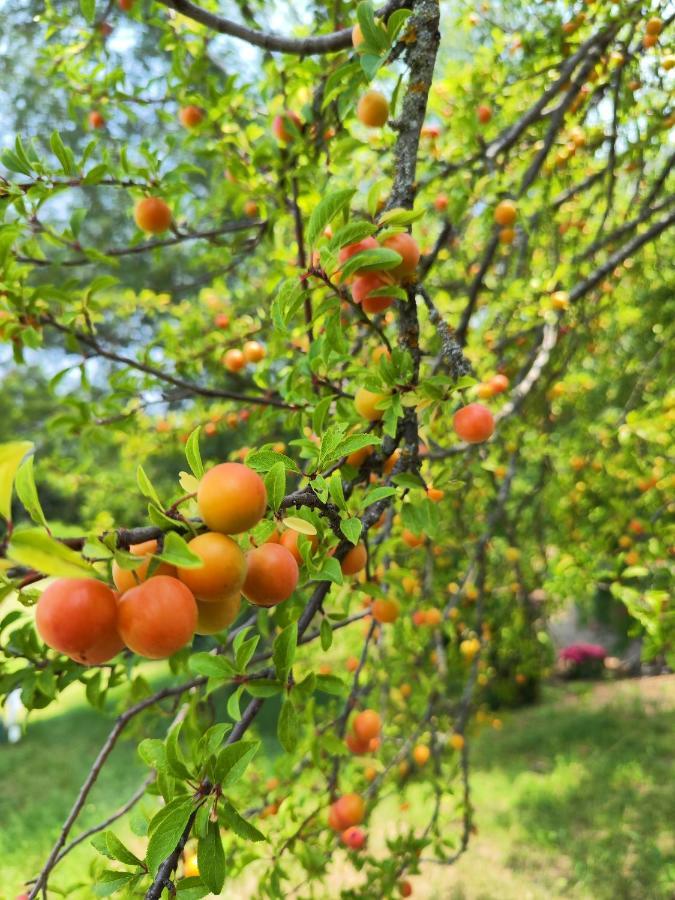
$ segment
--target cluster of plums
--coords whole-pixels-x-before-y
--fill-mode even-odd
[[[151,570],[152,556],[159,549],[155,540],[129,547],[132,554],[139,557],[138,565],[129,570],[113,562],[112,577],[116,590],[95,579],[61,578],[49,585],[40,597],[36,610],[36,628],[47,645],[86,665],[99,664],[110,660],[125,646],[141,656],[153,659],[165,658],[187,644],[195,633],[214,634],[228,626],[238,615],[242,593],[250,603],[262,607],[273,607],[291,597],[299,578],[297,534],[291,532],[244,552],[230,535],[240,535],[255,526],[266,512],[267,496],[264,482],[257,473],[244,464],[227,462],[213,467],[200,481],[197,498],[200,515],[208,531],[193,538],[187,546],[203,562],[199,568],[181,568],[161,561]]]

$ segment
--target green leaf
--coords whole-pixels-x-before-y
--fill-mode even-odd
[[[352,517],[352,518],[341,520],[340,525],[340,530],[344,535],[352,544],[356,545],[361,534],[362,526],[361,520],[357,517]]]
[[[235,653],[235,664],[238,673],[244,672],[254,653],[260,639],[260,635],[258,634],[253,636],[249,639],[237,646]]]
[[[364,499],[363,505],[367,508],[380,500],[396,495],[396,489],[392,487],[386,487],[378,487],[368,492]]]
[[[145,497],[161,509],[161,502],[150,480],[140,464],[137,469],[137,484],[143,496]]]
[[[425,211],[421,209],[416,211],[402,208],[395,208],[382,213],[378,218],[378,224],[381,226],[400,226],[409,225],[423,216]]]
[[[192,654],[188,662],[189,667],[192,672],[211,678],[221,678],[225,680],[236,674],[236,670],[230,661],[221,656],[217,656],[206,652]]]
[[[224,788],[232,786],[240,780],[251,761],[261,746],[259,741],[249,742],[238,741],[225,747],[219,752],[215,766],[214,773],[215,780]]]
[[[178,778],[186,780],[191,778],[192,774],[185,762],[183,758],[179,743],[180,725],[173,728],[168,735],[166,742],[166,754],[168,766],[171,773]]]
[[[309,246],[313,246],[317,238],[331,221],[344,209],[348,206],[356,191],[355,189],[343,189],[330,194],[322,199],[314,209],[310,217],[307,228],[306,239]]]
[[[224,800],[220,805],[220,815],[228,827],[238,836],[251,841],[264,841],[268,839],[256,828],[240,815],[234,807],[229,802]]]
[[[47,522],[39,500],[34,478],[34,470],[33,468],[34,458],[31,454],[19,468],[16,474],[15,481],[15,489],[18,497],[21,502],[33,521],[46,528]]]
[[[357,8],[357,19],[367,46],[372,48],[380,53],[388,49],[389,45],[388,35],[383,28],[376,24],[372,4],[368,2],[360,2]]]
[[[337,471],[332,474],[328,483],[329,491],[334,503],[338,506],[339,509],[344,510],[347,508],[342,481],[342,477],[339,471]]]
[[[292,753],[298,744],[300,723],[298,715],[292,703],[287,697],[282,704],[277,723],[277,735],[281,745],[287,752]]]
[[[339,562],[335,559],[331,557],[324,560],[321,570],[315,576],[318,581],[330,581],[339,585],[343,584],[344,580]]]
[[[91,25],[94,21],[95,15],[96,0],[80,0],[80,8],[83,15],[87,22]]]
[[[219,826],[217,822],[208,821],[206,835],[198,841],[198,861],[199,875],[205,886],[214,894],[219,894],[223,887],[226,873],[225,864],[225,858]]]
[[[72,151],[65,146],[58,132],[54,131],[50,137],[50,147],[61,164],[63,171],[66,175],[75,175],[77,172]]]
[[[333,458],[338,458],[349,455],[354,452],[368,446],[376,447],[381,445],[381,439],[377,436],[365,434],[359,435],[351,435],[341,440],[335,447],[333,451]]]
[[[332,250],[340,249],[350,244],[359,242],[365,238],[373,235],[377,230],[377,226],[364,220],[361,220],[348,223],[335,231],[334,235],[328,242],[327,246]]]
[[[318,402],[314,410],[312,417],[312,428],[315,434],[319,434],[322,432],[327,414],[333,400],[333,398],[329,396]]]
[[[161,551],[153,554],[155,558],[159,559],[176,566],[183,568],[202,568],[204,564],[203,560],[189,549],[187,542],[176,532],[170,531],[165,534],[163,546]]]
[[[201,479],[204,473],[204,468],[200,453],[199,442],[201,427],[196,427],[189,436],[185,446],[185,456],[191,471],[197,479]]]
[[[322,649],[326,651],[331,647],[333,640],[333,631],[328,620],[324,618],[321,623],[320,630],[320,640]]]
[[[341,279],[345,280],[356,272],[375,270],[386,270],[395,268],[402,262],[402,257],[396,251],[383,247],[363,250],[349,258],[341,268]]]
[[[291,458],[282,453],[278,453],[270,450],[271,451],[259,451],[251,453],[247,456],[245,461],[248,466],[259,472],[267,472],[273,468],[278,462],[282,462],[287,470],[295,472],[299,472],[297,465]]]
[[[423,480],[418,476],[412,473],[407,473],[403,472],[395,475],[391,478],[392,482],[401,487],[412,489],[416,489],[425,486]]]
[[[95,577],[96,572],[77,552],[67,547],[38,528],[28,528],[14,531],[8,549],[8,557],[15,562],[32,568],[45,575],[76,578]]]
[[[271,679],[254,679],[246,682],[244,686],[246,691],[253,697],[264,698],[268,698],[277,694],[283,690],[283,685],[278,681]]]
[[[106,870],[96,876],[96,882],[91,889],[95,895],[101,897],[109,896],[126,886],[137,877],[135,873],[116,870]]]
[[[150,824],[150,838],[146,853],[146,861],[150,873],[154,875],[163,861],[174,849],[178,843],[185,829],[189,819],[194,809],[193,799],[182,796],[171,801],[155,815]]]
[[[158,771],[166,770],[168,765],[167,761],[166,748],[164,742],[158,739],[152,739],[148,738],[141,741],[137,748],[138,755],[148,766]]]
[[[226,708],[229,716],[235,721],[241,720],[240,701],[243,690],[243,686],[241,686],[231,693],[228,699]]]
[[[97,835],[91,842],[94,847],[103,855],[111,859],[117,860],[128,865],[141,866],[142,862],[136,855],[132,853],[112,831],[106,831]]]
[[[23,441],[0,444],[0,515],[8,521],[11,516],[11,503],[12,489],[16,473],[24,457],[35,446],[30,442]]]
[[[281,460],[272,466],[265,476],[264,480],[269,504],[274,512],[277,512],[285,495],[286,487],[286,467]]]
[[[298,631],[297,622],[294,622],[289,625],[275,638],[273,646],[273,660],[277,676],[281,682],[285,682],[294,660],[297,645]]]
[[[393,42],[398,34],[409,18],[412,12],[410,9],[399,9],[394,11],[387,21],[387,31],[391,42]]]
[[[334,675],[326,675],[318,674],[316,680],[316,686],[317,690],[334,695],[341,695],[345,693],[347,688],[343,681],[338,677]]]

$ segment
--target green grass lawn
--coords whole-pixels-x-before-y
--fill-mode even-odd
[[[478,831],[467,854],[453,869],[426,866],[422,875],[412,878],[416,897],[458,900],[550,900],[585,897],[589,900],[669,900],[675,892],[673,738],[675,731],[675,680],[667,678],[572,690],[550,689],[542,705],[508,715],[500,732],[486,726],[472,742],[473,795]],[[60,715],[43,715],[31,722],[24,740],[16,746],[0,745],[0,899],[10,900],[20,891],[23,879],[39,869],[78,790],[84,769],[90,765],[110,726],[110,721],[72,699]],[[79,823],[82,828],[99,820],[130,796],[145,773],[131,743],[120,743],[104,770]],[[86,871],[93,852],[86,843],[65,859],[53,884],[70,884]],[[376,848],[378,824],[397,819],[397,803],[392,798],[374,818],[372,847]],[[410,820],[416,821],[415,807],[423,807],[422,788],[413,785],[406,794],[411,806]],[[227,897],[249,897],[249,888],[229,889]],[[327,896],[340,896],[336,879]]]

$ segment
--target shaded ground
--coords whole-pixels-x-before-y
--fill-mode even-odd
[[[467,854],[452,868],[427,865],[422,875],[412,878],[414,897],[447,900],[670,900],[675,894],[674,786],[675,677],[549,689],[544,704],[506,716],[501,732],[486,728],[472,740],[473,795],[478,831]],[[91,763],[110,724],[88,708],[74,705],[57,716],[33,721],[23,742],[16,746],[0,745],[0,900],[13,900],[26,874],[39,869],[78,789],[84,766]],[[121,744],[105,769],[81,824],[96,822],[132,793],[144,773],[131,744]],[[384,803],[371,824],[371,848],[382,847],[384,835],[416,820],[416,810],[424,807],[423,789],[414,785],[406,794],[411,810],[402,814],[394,797]],[[80,875],[84,879],[93,852],[85,844],[63,862],[64,884]],[[355,875],[339,852],[326,897],[334,898]],[[243,883],[227,891],[228,898],[248,898],[251,890]]]

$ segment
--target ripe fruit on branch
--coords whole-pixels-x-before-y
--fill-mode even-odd
[[[385,96],[378,91],[370,90],[362,95],[357,106],[357,118],[365,125],[369,127],[381,127],[386,124],[389,114],[389,104]]]
[[[364,41],[362,30],[358,23],[353,26],[352,32],[352,44],[355,49]]]
[[[250,340],[245,343],[243,349],[243,354],[246,361],[250,363],[256,363],[261,361],[265,356],[265,349],[262,344],[254,340]]]
[[[228,627],[236,618],[239,612],[241,604],[241,593],[237,592],[216,601],[204,602],[197,601],[198,618],[195,630],[197,634],[208,635],[217,633]]]
[[[424,766],[430,758],[430,750],[428,746],[424,745],[416,745],[413,750],[413,758],[418,766]]]
[[[453,749],[458,751],[463,749],[465,742],[464,736],[458,733],[454,733],[450,736],[449,743]]]
[[[112,577],[116,588],[122,593],[146,580],[152,560],[149,558],[157,551],[158,545],[156,539],[138,544],[130,545],[129,552],[133,555],[146,558],[139,562],[137,566],[131,570],[121,568],[114,560],[112,564]],[[176,572],[173,565],[160,561],[151,574],[175,576]]]
[[[449,204],[448,196],[444,194],[440,194],[435,198],[434,202],[434,206],[437,211],[442,212],[446,210]]]
[[[243,210],[245,215],[251,218],[256,217],[259,212],[259,208],[257,203],[253,200],[247,200],[244,204]]]
[[[154,576],[123,594],[118,603],[118,627],[121,637],[129,648],[139,655],[152,659],[159,659],[167,657],[178,651],[190,641],[197,625],[197,606],[194,596],[187,586],[177,579],[169,576]]]
[[[404,279],[408,278],[414,274],[420,259],[421,254],[419,246],[412,236],[405,232],[392,235],[383,241],[383,246],[396,252],[402,257],[402,261],[396,268],[389,270],[393,275],[399,278]]]
[[[293,529],[289,528],[281,534],[278,542],[289,550],[295,559],[299,566],[302,564],[302,558],[299,546],[298,547],[300,534]],[[312,553],[318,545],[318,539],[317,535],[305,535],[311,546]]]
[[[291,122],[299,130],[302,124],[298,115],[294,111],[285,110],[282,114],[275,116],[272,126],[272,130],[276,138],[283,143],[289,143],[294,140],[295,135],[291,129]]]
[[[351,792],[340,797],[330,806],[329,813],[329,823],[330,827],[337,831],[343,831],[348,828],[360,824],[365,816],[365,804],[362,798],[357,794]]]
[[[515,238],[515,230],[511,228],[502,228],[499,232],[499,239],[500,243],[507,245],[512,244]]]
[[[339,252],[339,262],[344,263],[358,253],[371,249],[377,249],[379,245],[376,239],[372,236],[368,236],[357,242],[342,247]],[[361,274],[361,270],[356,270],[352,276],[357,276]]]
[[[89,113],[88,120],[89,124],[91,128],[98,129],[102,128],[105,124],[105,120],[102,114],[98,110],[94,110]]]
[[[478,403],[472,403],[458,410],[455,414],[453,420],[453,427],[458,436],[468,443],[480,443],[486,441],[493,434],[495,425],[493,416],[489,409]]]
[[[367,837],[365,832],[359,828],[354,826],[344,830],[341,835],[342,842],[348,847],[353,850],[357,850],[362,849],[366,842]]]
[[[179,109],[179,122],[186,128],[191,129],[196,127],[200,124],[204,117],[204,113],[202,109],[195,105],[189,105]]]
[[[424,535],[417,535],[408,529],[404,529],[402,533],[402,539],[409,547],[413,549],[421,546],[425,543],[425,539]]]
[[[367,709],[358,713],[353,720],[352,726],[354,733],[359,740],[364,741],[368,741],[379,736],[381,731],[381,718],[375,710]]]
[[[476,110],[476,114],[478,119],[481,124],[487,124],[491,120],[492,116],[492,112],[491,107],[485,104],[480,104]]]
[[[554,310],[563,311],[569,308],[570,301],[568,292],[564,291],[556,291],[551,294],[551,304]]]
[[[364,311],[373,313],[381,311],[389,307],[393,302],[394,298],[390,296],[383,296],[369,297],[370,293],[393,284],[393,278],[384,272],[367,272],[356,277],[352,286],[352,296],[355,303],[363,304]]]
[[[239,534],[253,527],[264,515],[267,503],[267,494],[263,480],[257,473],[244,464],[227,462],[217,465],[203,476],[200,482],[197,494],[197,501],[200,515],[209,529],[226,534]]]
[[[362,755],[369,752],[370,746],[370,740],[362,740],[352,732],[349,732],[345,739],[346,744],[349,750],[356,755]]]
[[[512,226],[515,222],[517,217],[517,207],[514,201],[507,199],[499,202],[494,211],[494,220],[499,226],[506,227]]]
[[[402,897],[408,897],[412,895],[413,891],[412,886],[408,880],[402,880],[398,886],[399,892]]]
[[[366,446],[348,455],[346,459],[347,464],[356,467],[354,468],[359,468],[372,453],[373,451],[373,446]]]
[[[266,543],[249,551],[246,556],[247,572],[242,591],[245,597],[255,605],[268,608],[275,606],[288,599],[294,591],[299,579],[298,563],[293,555],[286,547],[276,543]]]
[[[392,623],[398,618],[400,610],[398,603],[394,600],[378,598],[373,603],[371,609],[373,619],[379,623]]]
[[[49,585],[39,598],[36,608],[36,627],[39,635],[48,646],[85,665],[102,663],[114,657],[124,646],[117,629],[117,600],[112,590],[104,584],[94,579],[61,578]]]
[[[218,602],[221,598],[240,592],[246,573],[246,561],[243,553],[235,541],[223,534],[212,532],[207,532],[192,539],[188,545],[189,549],[203,560],[203,565],[198,568],[178,568],[177,573],[180,580],[188,586],[198,600]]]
[[[137,201],[134,211],[134,216],[137,226],[142,230],[151,234],[160,234],[169,229],[172,219],[172,214],[170,209],[166,202],[160,198],[154,197],[147,197]]]
[[[364,543],[361,542],[348,551],[341,564],[341,570],[344,575],[351,576],[356,574],[365,568],[367,560],[367,551]]]
[[[240,372],[246,365],[246,358],[244,354],[240,349],[232,348],[225,353],[223,357],[223,364],[226,370],[232,373]]]
[[[372,392],[364,388],[360,388],[356,391],[354,403],[357,413],[362,417],[372,422],[380,420],[384,414],[384,410],[376,408],[376,405],[386,399],[388,394]]]
[[[502,393],[508,389],[510,383],[508,378],[505,374],[498,373],[490,379],[490,386],[495,394]]]
[[[646,26],[646,33],[649,35],[653,35],[658,36],[661,32],[663,28],[663,23],[661,19],[657,17],[652,17],[647,21]]]

